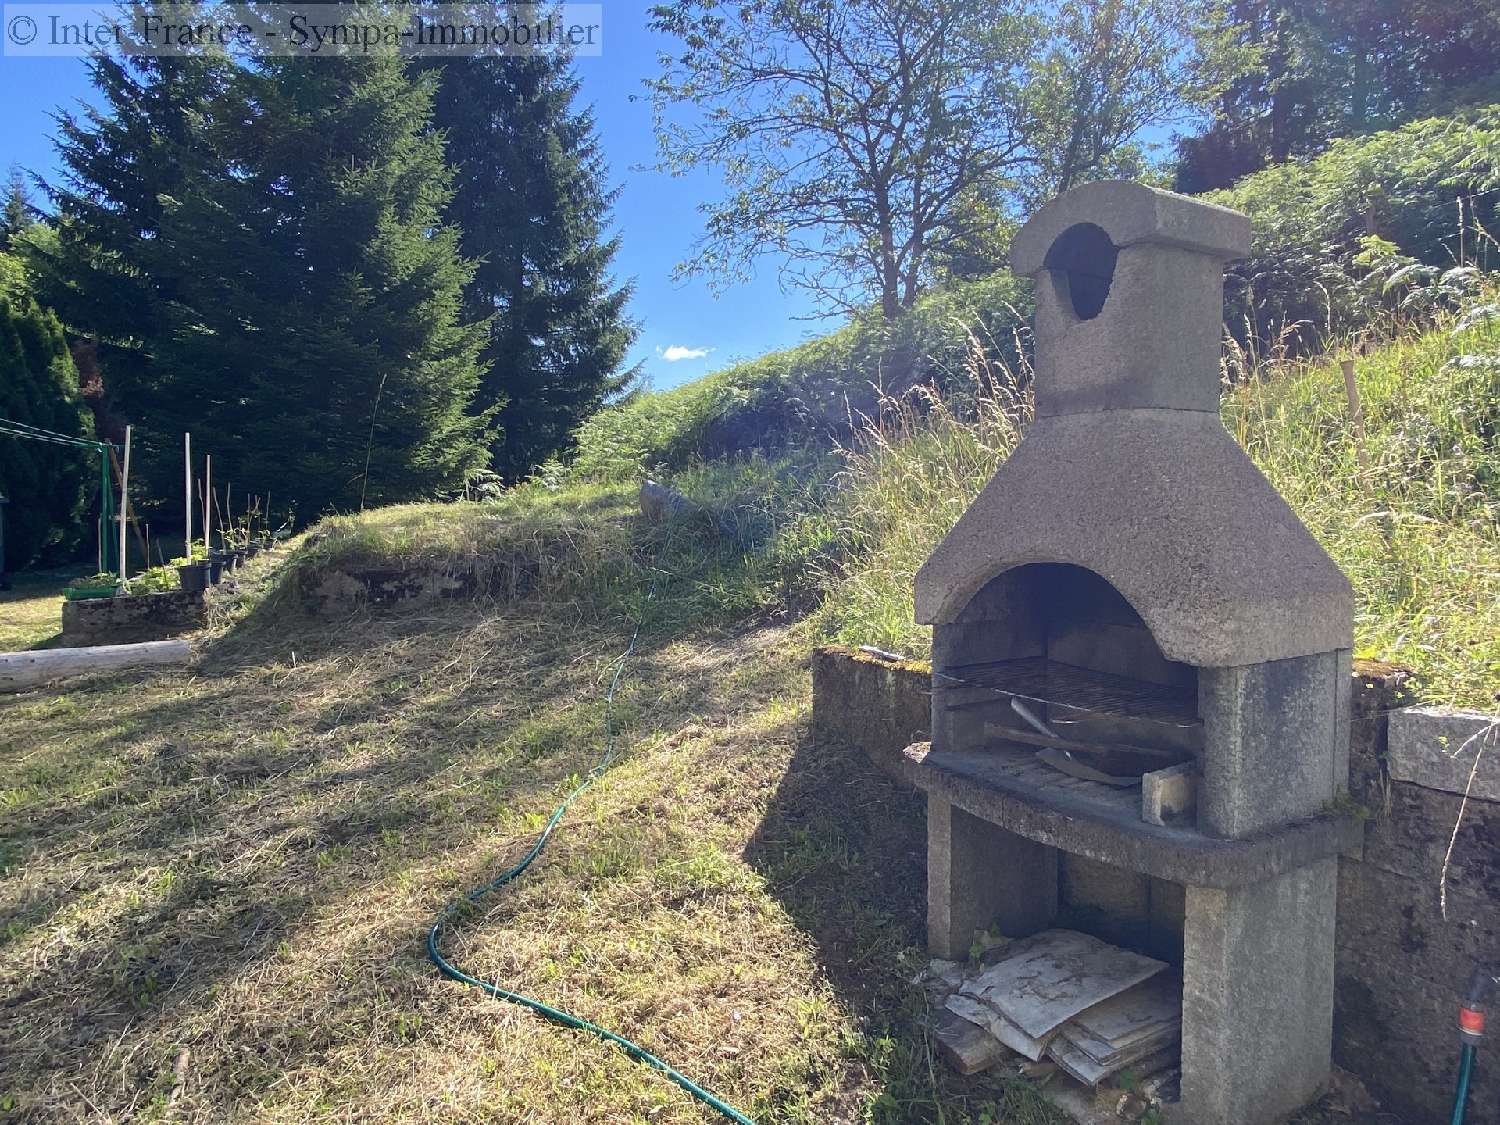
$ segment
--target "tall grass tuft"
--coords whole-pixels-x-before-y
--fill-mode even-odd
[[[996,359],[997,351],[972,331],[962,362],[962,378],[949,381],[956,389],[945,396],[930,385],[896,399],[884,398],[876,415],[866,419],[845,455],[842,485],[831,502],[837,534],[846,551],[839,563],[823,569],[825,596],[812,621],[821,634],[839,642],[925,653],[931,638],[913,622],[912,579],[917,569],[1016,445],[1031,414],[1031,369],[1024,359],[1011,362]]]

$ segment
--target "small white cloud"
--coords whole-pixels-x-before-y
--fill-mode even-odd
[[[673,363],[685,360],[691,360],[704,358],[712,352],[712,348],[694,348],[681,345],[672,345],[663,349],[659,345],[656,349],[657,354],[666,362]]]

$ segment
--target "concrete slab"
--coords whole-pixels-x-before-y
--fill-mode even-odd
[[[956,960],[966,960],[976,931],[996,926],[1006,937],[1026,937],[1047,927],[1056,915],[1058,887],[1057,851],[986,822],[934,794],[928,794],[928,947],[933,956]]]
[[[1334,969],[1334,904],[1338,861],[1332,859],[1254,886],[1225,890],[1188,888],[1183,1010],[1182,1096],[1168,1120],[1196,1125],[1273,1125],[1314,1100],[1324,1091],[1330,1074]]]
[[[1235,668],[1202,669],[1199,678],[1199,712],[1204,721],[1203,782],[1198,793],[1198,827],[1211,835],[1233,838],[1250,835],[1281,823],[1315,814],[1334,796],[1335,734],[1344,729],[1334,709],[1340,697],[1341,662],[1333,651]]]

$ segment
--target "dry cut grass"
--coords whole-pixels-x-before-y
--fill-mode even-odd
[[[60,634],[63,579],[51,574],[13,576],[13,589],[0,592],[0,652],[19,651],[37,647],[51,641]]]
[[[673,1085],[612,1049],[439,978],[423,953],[424,932],[443,904],[515,860],[569,784],[592,765],[600,748],[603,683],[628,630],[627,612],[580,614],[572,602],[464,603],[329,623],[296,617],[286,603],[254,596],[202,641],[192,668],[76,680],[63,690],[0,698],[0,1110],[19,1120],[693,1122],[708,1118]],[[812,742],[804,652],[782,628],[694,626],[665,615],[649,626],[620,698],[624,759],[581,800],[532,874],[455,925],[449,955],[476,975],[534,994],[634,1038],[764,1122],[1053,1121],[1032,1092],[1001,1079],[957,1080],[933,1062],[919,1021],[923,844],[919,806],[854,753]]]

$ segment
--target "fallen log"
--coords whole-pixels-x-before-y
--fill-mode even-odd
[[[96,671],[110,671],[139,666],[185,664],[190,659],[190,646],[187,640],[161,640],[142,643],[0,653],[0,693],[24,691],[63,678]]]

